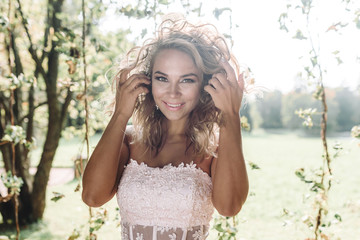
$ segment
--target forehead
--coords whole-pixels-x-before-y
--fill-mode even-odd
[[[160,70],[175,71],[175,70],[183,72],[185,71],[191,73],[200,74],[200,70],[199,69],[195,64],[193,58],[188,54],[182,51],[175,49],[164,49],[159,51],[156,55],[154,60],[153,71]]]

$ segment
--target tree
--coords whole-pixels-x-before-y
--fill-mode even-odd
[[[296,129],[301,128],[301,127],[303,120],[299,118],[299,117],[295,115],[296,110],[300,109],[301,108],[305,109],[310,108],[319,108],[319,104],[316,104],[314,100],[310,95],[305,93],[299,92],[291,92],[283,96],[283,104],[282,108],[283,122],[285,128],[292,129]]]
[[[77,1],[50,0],[46,3],[40,0],[39,5],[29,7],[32,1],[22,1],[18,0],[15,6],[1,3],[0,7],[3,12],[11,12],[10,22],[6,17],[1,19],[3,23],[0,34],[4,41],[4,48],[9,51],[0,53],[4,56],[8,56],[8,64],[1,67],[1,81],[0,106],[0,135],[2,142],[0,148],[6,172],[14,167],[17,176],[21,177],[24,181],[19,198],[19,217],[22,224],[36,221],[42,218],[45,207],[46,188],[52,164],[68,115],[68,110],[76,107],[76,101],[82,100],[83,77],[79,69],[79,61],[81,49],[81,22],[77,17],[82,9]],[[121,47],[128,48],[129,44],[123,30],[116,35],[99,37],[99,31],[95,31],[100,18],[106,10],[106,6],[93,1],[88,10],[91,16],[88,20],[86,33],[90,38],[88,52],[92,54],[89,58],[89,62],[94,63],[90,80],[99,81],[99,75],[103,76],[114,60],[114,56],[122,53]],[[31,176],[29,172],[30,162],[29,145],[34,142],[36,132],[45,131],[38,128],[42,126],[46,127],[43,148],[35,176]],[[0,211],[5,225],[14,221],[13,202],[0,203]],[[24,141],[17,143],[13,152],[10,144],[15,133],[10,126],[13,119],[20,135],[24,135]],[[96,86],[90,90],[89,98],[96,93]],[[102,77],[101,82],[97,84],[98,88],[107,81]],[[15,167],[11,161],[13,153],[15,158]],[[25,8],[32,11],[25,12]]]
[[[342,131],[350,131],[353,126],[358,123],[356,117],[356,112],[358,108],[355,107],[357,103],[355,94],[347,88],[338,88],[340,89],[336,89],[335,98],[335,99],[338,104],[338,109],[339,113],[336,118],[336,120],[338,128],[337,130]]]
[[[282,106],[282,94],[280,91],[276,90],[277,91],[269,92],[265,92],[263,101],[259,102],[258,103],[258,109],[260,113],[262,118],[262,122],[261,127],[266,128],[282,128],[283,125],[282,120],[281,110]]]

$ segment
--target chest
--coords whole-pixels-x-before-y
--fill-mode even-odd
[[[161,168],[166,165],[171,164],[174,166],[178,166],[182,163],[187,164],[191,162],[195,162],[197,160],[193,153],[192,147],[186,146],[186,143],[182,142],[171,142],[169,143],[165,143],[164,145],[157,154],[146,149],[142,144],[138,143],[134,143],[130,145],[130,158],[135,159],[140,163],[142,162],[146,164],[151,167],[157,167]]]
[[[185,142],[170,142],[165,144],[158,154],[156,155],[152,152],[148,151],[142,144],[138,143],[132,143],[130,146],[130,159],[135,159],[139,163],[143,163],[150,167],[157,168],[162,168],[167,165],[178,166],[182,164],[187,164],[194,163],[203,171],[210,175],[211,171],[211,158],[202,159],[197,157],[193,153],[193,149],[191,145],[187,146]]]

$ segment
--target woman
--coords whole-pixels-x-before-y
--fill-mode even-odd
[[[230,52],[224,39],[211,24],[193,25],[184,20],[164,20],[156,36],[142,46],[132,49],[116,77],[116,96],[114,113],[103,135],[95,149],[86,167],[83,178],[83,201],[90,206],[98,207],[109,201],[116,193],[120,209],[122,232],[122,239],[152,239],[206,239],[214,207],[223,216],[234,216],[239,212],[246,199],[248,192],[248,179],[243,155],[239,112],[243,95],[244,82],[236,60]],[[132,116],[133,127],[127,127],[127,123]],[[235,72],[230,63],[236,68]]]

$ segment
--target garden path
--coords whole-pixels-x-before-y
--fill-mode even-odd
[[[53,186],[63,184],[68,182],[74,179],[75,175],[74,170],[74,168],[55,168],[53,167],[50,172],[49,180],[48,182],[48,186]],[[7,191],[5,187],[2,182],[1,180],[0,182],[0,193],[3,197],[7,195]],[[30,168],[30,174],[35,174],[36,172],[36,168]],[[0,168],[0,174],[1,174],[5,171],[4,168]]]

